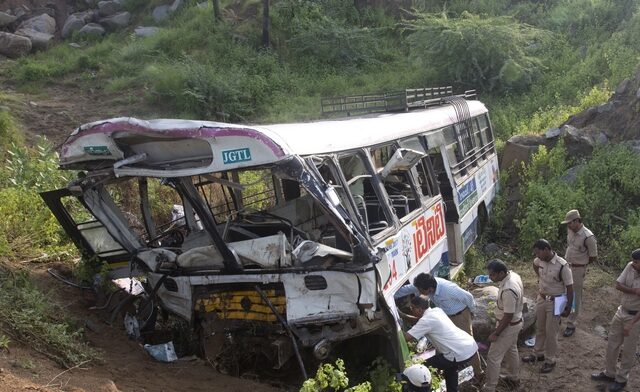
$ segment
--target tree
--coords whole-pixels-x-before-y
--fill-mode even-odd
[[[217,21],[221,21],[222,19],[222,17],[220,7],[220,0],[212,0],[213,2],[214,19]]]
[[[268,48],[270,44],[270,25],[269,10],[269,6],[270,0],[263,0],[263,25],[262,44],[264,48]]]

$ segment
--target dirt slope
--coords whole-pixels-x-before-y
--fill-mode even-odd
[[[280,390],[268,385],[220,374],[202,360],[181,361],[169,364],[160,363],[148,356],[137,342],[128,339],[120,325],[112,327],[105,324],[97,313],[88,309],[95,300],[88,295],[83,295],[81,290],[66,285],[46,273],[47,265],[36,265],[33,269],[33,276],[40,287],[51,300],[62,304],[72,318],[89,322],[95,331],[87,329],[86,336],[91,345],[100,349],[104,354],[104,363],[88,363],[66,371],[42,355],[17,342],[11,342],[9,352],[4,351],[0,352],[0,392],[21,391],[57,391],[90,392],[99,391],[110,392],[123,391],[212,391],[241,392],[249,390],[256,392],[274,392]]]
[[[577,330],[573,337],[567,338],[560,336],[559,341],[559,355],[556,369],[550,374],[544,375],[539,373],[540,365],[523,364],[521,368],[522,391],[538,392],[547,391],[590,391],[603,390],[603,384],[590,381],[590,373],[604,369],[604,356],[607,342],[605,338],[597,333],[600,328],[608,329],[608,325],[619,304],[620,294],[614,287],[618,272],[611,272],[603,270],[598,266],[591,266],[587,274],[584,296],[584,304],[585,312],[581,316]],[[537,291],[537,281],[531,266],[532,261],[528,260],[513,267],[521,274],[527,295],[533,297]],[[640,375],[632,370],[627,391],[640,391]],[[532,349],[520,347],[520,356],[532,353]],[[561,331],[566,327],[566,319],[563,319]]]

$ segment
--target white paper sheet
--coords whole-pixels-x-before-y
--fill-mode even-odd
[[[567,303],[567,297],[565,293],[561,295],[554,298],[554,315],[557,316],[561,315],[565,308]]]

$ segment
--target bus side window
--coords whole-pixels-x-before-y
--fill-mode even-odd
[[[339,159],[339,164],[345,178],[361,219],[367,228],[370,235],[375,235],[390,226],[390,221],[386,216],[383,205],[378,198],[372,184],[371,179],[372,175],[368,171],[362,158],[359,154],[342,155]]]
[[[454,130],[454,126],[447,126],[442,130],[445,140],[445,147],[447,155],[447,159],[454,178],[458,178],[465,175],[466,172],[462,164],[464,159],[462,152],[461,144]]]
[[[489,144],[493,141],[493,137],[489,125],[486,114],[484,114],[477,117],[482,138],[483,145],[485,145]]]
[[[416,183],[423,196],[429,198],[437,195],[440,193],[434,171],[429,160],[428,156],[425,156],[411,171],[413,178],[416,179]],[[426,153],[425,149],[420,141],[417,137],[413,137],[406,139],[400,140],[399,143],[401,147],[410,149]]]
[[[413,181],[411,181],[409,171],[403,170],[393,172],[381,179],[388,196],[392,203],[395,212],[398,218],[402,218],[421,206],[420,198],[413,186]],[[372,158],[376,171],[380,174],[382,170],[396,151],[398,146],[391,144],[380,147],[371,149]]]

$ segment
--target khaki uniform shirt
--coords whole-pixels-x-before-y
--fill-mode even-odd
[[[571,229],[568,229],[567,240],[567,249],[565,254],[565,258],[570,264],[587,265],[590,257],[597,257],[597,244],[596,239],[592,232],[583,225],[580,230],[574,233]]]
[[[629,262],[621,274],[617,279],[617,282],[627,287],[632,288],[640,288],[640,275],[633,267],[631,262]],[[640,310],[640,296],[632,294],[623,293],[621,301],[621,305],[624,309],[634,311]]]
[[[565,286],[572,285],[573,283],[572,273],[570,267],[567,262],[556,254],[554,256],[548,263],[537,258],[534,261],[534,265],[539,266],[539,289],[541,294],[548,295],[560,295],[565,293]]]
[[[496,318],[499,322],[504,316],[504,313],[513,313],[512,323],[518,321],[522,318],[523,302],[523,285],[520,276],[516,273],[512,271],[509,271],[504,279],[500,282],[497,300],[497,307],[495,312]]]

